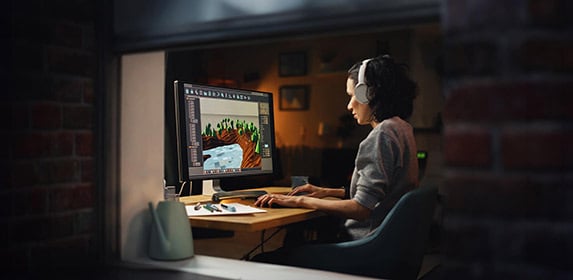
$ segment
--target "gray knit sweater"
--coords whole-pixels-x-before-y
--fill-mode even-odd
[[[360,144],[355,162],[355,168],[352,176],[350,190],[350,198],[362,205],[372,210],[371,215],[368,219],[361,221],[349,219],[345,222],[345,226],[352,239],[359,239],[364,237],[377,227],[402,195],[418,186],[418,173],[417,150],[412,128],[410,124],[398,117],[393,117],[378,124]]]

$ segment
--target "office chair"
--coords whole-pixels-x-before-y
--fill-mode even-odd
[[[304,245],[290,249],[281,249],[255,256],[252,260],[256,261],[332,271],[350,274],[389,279],[416,279],[422,263],[424,255],[435,208],[437,203],[438,196],[437,187],[421,187],[405,194],[391,210],[378,228],[368,237],[358,240],[337,243]]]

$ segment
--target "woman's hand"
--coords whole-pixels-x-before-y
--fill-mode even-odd
[[[280,194],[264,194],[266,195],[259,196],[255,202],[254,205],[258,207],[270,207],[275,204],[287,207],[300,207],[301,205],[302,197],[293,196]]]
[[[293,196],[301,195],[318,198],[323,198],[327,196],[329,196],[328,189],[320,187],[310,184],[306,184],[294,188],[288,195]]]
[[[270,207],[274,204],[287,207],[308,208],[312,208],[316,209],[320,208],[319,203],[329,203],[327,202],[318,202],[325,197],[337,197],[344,198],[344,189],[336,189],[320,187],[310,184],[305,184],[295,188],[286,195],[282,194],[266,194],[258,197],[254,204],[256,207]]]

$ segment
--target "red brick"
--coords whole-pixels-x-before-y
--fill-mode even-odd
[[[91,240],[91,236],[71,236],[73,237],[62,238],[39,244],[32,247],[30,253],[30,258],[32,262],[31,266],[37,269],[48,268],[52,271],[54,270],[63,272],[64,275],[72,269],[77,269],[83,267],[89,267],[94,265],[94,255],[92,254]],[[90,271],[88,270],[78,270],[81,271]]]
[[[76,182],[80,179],[79,172],[79,164],[78,160],[72,159],[53,159],[55,160],[39,161],[36,165],[35,172],[40,183],[50,184],[51,183]]]
[[[55,156],[63,156],[72,155],[73,153],[73,149],[74,145],[73,144],[74,140],[73,133],[64,131],[65,132],[60,132],[55,135],[54,138],[54,145],[53,145],[51,154]]]
[[[93,232],[95,228],[95,216],[94,211],[88,210],[84,211],[78,211],[75,216],[75,226],[74,230],[76,235],[80,234],[84,234]]]
[[[8,227],[9,231],[9,239],[16,244],[31,243],[29,242],[40,241],[45,240],[50,237],[50,229],[51,227],[50,222],[50,218],[47,216],[36,216],[32,217],[23,217],[11,220],[10,226]]]
[[[68,103],[78,103],[82,101],[82,92],[83,84],[82,80],[76,79],[55,79],[52,83],[51,89],[53,92],[57,100]]]
[[[76,149],[75,151],[76,155],[81,156],[92,156],[94,155],[93,146],[93,134],[90,130],[89,132],[80,132],[76,133],[75,141],[75,145]]]
[[[573,208],[569,202],[573,197],[573,191],[569,186],[573,185],[572,178],[560,177],[548,178],[534,174],[510,175],[496,175],[492,173],[478,173],[448,172],[444,187],[446,212],[477,217],[489,217],[493,219],[506,219],[525,218],[529,220],[569,220],[573,218]]]
[[[565,270],[570,268],[573,263],[573,232],[572,228],[562,223],[536,222],[516,222],[509,224],[505,224],[503,231],[499,233],[499,240],[496,246],[496,254],[500,260],[513,263],[535,263],[545,267],[557,270]]]
[[[75,135],[79,129],[82,134],[93,129],[93,89],[87,89],[89,81],[91,87],[97,71],[97,57],[94,43],[96,2],[92,0],[66,1],[35,1],[28,2],[10,1],[5,9],[10,19],[8,29],[13,31],[4,48],[11,51],[9,77],[15,86],[4,87],[4,92],[12,98],[10,115],[5,117],[10,136],[8,157],[10,161],[8,166],[1,164],[0,180],[3,206],[9,206],[9,216],[0,218],[0,240],[4,241],[0,249],[3,273],[6,267],[24,269],[33,276],[40,275],[35,268],[46,268],[53,272],[66,272],[57,268],[74,264],[93,264],[89,261],[91,245],[95,227],[88,226],[93,220],[93,182],[80,183],[84,171],[80,172],[80,163],[87,166],[93,155],[77,157],[75,153]],[[77,186],[74,204],[58,213],[46,214],[48,197],[45,190],[65,186]],[[86,106],[86,109],[64,112],[66,106]],[[14,278],[19,278],[29,274],[21,274]],[[7,133],[0,133],[2,138]],[[4,176],[6,171],[11,176]]]
[[[73,199],[73,209],[85,209],[94,207],[94,185],[90,183],[91,184],[84,184],[78,185],[74,187],[73,194],[74,198]]]
[[[569,0],[528,0],[528,13],[530,21],[532,24],[540,26],[561,26],[571,22],[571,14],[573,6]]]
[[[94,83],[92,79],[88,79],[90,80],[85,81],[83,85],[84,85],[84,94],[83,99],[85,103],[89,104],[93,104],[94,102]]]
[[[29,113],[29,108],[28,104],[18,103],[14,102],[12,105],[13,109],[12,110],[11,124],[11,128],[15,130],[19,130],[26,129],[30,127],[30,119],[31,117]]]
[[[50,42],[54,45],[66,47],[74,48],[78,49],[82,47],[83,43],[83,29],[81,25],[74,24],[68,21],[57,21],[53,23],[50,29]]]
[[[22,277],[22,271],[26,271],[28,269],[28,261],[27,263],[28,251],[26,247],[20,246],[14,246],[13,244],[10,246],[4,246],[0,247],[0,262],[4,265],[2,266],[3,272],[2,270],[3,275],[12,275],[15,277],[11,278],[8,276],[8,279],[12,279],[17,279]]]
[[[43,214],[47,213],[47,191],[42,188],[28,188],[28,189],[13,193],[14,205],[14,214],[19,216],[33,214]],[[18,202],[23,202],[26,201],[26,207],[17,207],[21,204]]]
[[[25,105],[27,106],[33,103],[33,101],[53,101],[54,98],[50,89],[50,85],[49,78],[45,75],[34,75],[30,73],[20,74],[15,75],[15,79],[13,84],[16,85],[12,90],[12,96],[17,96],[17,100],[26,101]]]
[[[511,83],[504,82],[502,83],[476,84],[467,84],[451,90],[445,104],[444,113],[444,123],[465,120],[476,122],[483,121],[493,122],[506,121],[556,120],[561,121],[573,119],[573,110],[569,109],[573,101],[573,94],[570,94],[570,89],[573,88],[573,82],[533,82]]]
[[[472,261],[478,259],[485,258],[493,254],[492,233],[493,235],[491,228],[482,220],[481,224],[476,218],[472,223],[463,222],[463,216],[458,216],[458,218],[449,218],[444,220],[443,233],[442,239],[449,241],[444,244],[443,253],[449,257],[458,260]]]
[[[36,171],[36,164],[30,161],[18,161],[13,164],[11,169],[12,179],[11,185],[15,188],[20,188],[30,186],[35,184],[39,182],[38,175]]]
[[[482,76],[491,75],[496,72],[498,68],[497,53],[497,47],[490,42],[477,41],[477,42],[460,42],[446,44],[445,49],[445,73],[453,77],[463,75],[473,75]]]
[[[93,162],[94,164],[94,159],[86,159],[81,161],[81,182],[94,182],[94,174],[95,172]]]
[[[456,33],[461,31],[473,30],[494,30],[496,31],[508,29],[523,24],[522,11],[525,7],[525,1],[520,2],[510,1],[470,1],[449,0],[444,1],[443,26],[447,33]]]
[[[12,49],[13,53],[12,58],[14,62],[14,66],[15,70],[22,72],[38,72],[43,70],[43,47],[41,44],[31,43],[20,43],[15,45]],[[30,92],[37,92],[38,88],[31,89],[31,88],[22,87],[22,89],[27,89],[32,91]],[[15,36],[17,37],[20,35],[16,33]],[[22,84],[26,86],[26,83]]]
[[[449,150],[448,130],[460,126],[482,126],[493,135],[493,168],[486,170],[474,167],[460,167],[446,161],[444,184],[444,248],[447,248],[443,269],[443,279],[570,279],[573,271],[571,227],[573,219],[573,179],[571,175],[571,152],[563,147],[573,142],[570,133],[573,116],[572,72],[573,68],[573,41],[570,37],[573,1],[564,0],[494,1],[490,0],[446,0],[444,4],[443,22],[446,62],[446,69],[454,70],[445,72],[446,102],[443,114],[445,127],[444,150]],[[488,39],[496,50],[490,59],[496,64],[493,72],[484,74],[474,70],[468,55],[453,48]],[[467,64],[448,61],[448,57],[461,57]]]
[[[444,159],[449,166],[465,166],[484,167],[491,166],[492,162],[492,136],[487,130],[482,128],[470,129],[458,129],[449,127],[445,130],[443,140],[444,138]]]
[[[62,74],[69,74],[87,77],[92,77],[95,73],[95,58],[92,53],[67,49],[68,48],[51,47],[46,50],[46,65],[48,65],[50,72]]]
[[[563,170],[573,167],[573,147],[571,146],[573,142],[573,131],[541,129],[537,128],[529,129],[508,129],[503,131],[501,138],[501,143],[502,159],[504,167],[510,169],[539,169],[543,170],[550,169]]]
[[[14,143],[14,156],[17,158],[38,158],[50,156],[60,156],[71,155],[73,150],[73,134],[68,132],[62,132],[56,133],[49,132],[47,133],[43,132],[33,133],[27,133],[17,134]]]
[[[93,185],[89,184],[90,185],[65,186],[55,189],[51,190],[49,197],[49,204],[50,212],[56,212],[68,210],[74,210],[94,207],[94,190]]]
[[[443,1],[444,10],[442,23],[444,30],[448,33],[454,33],[467,27],[468,23],[466,20],[467,19],[468,5],[467,1],[445,0],[447,1]]]
[[[66,210],[73,210],[72,206],[74,205],[74,189],[68,186],[62,187],[56,188],[51,190],[49,196],[49,212],[58,212]]]
[[[530,71],[544,71],[567,72],[571,72],[573,69],[573,40],[551,39],[531,39],[524,42],[515,53],[517,54],[517,63],[523,70]]]
[[[63,112],[64,112],[63,123],[64,128],[73,129],[89,129],[93,127],[93,106],[85,106],[65,106]]]
[[[67,213],[60,213],[51,215],[50,222],[50,239],[56,239],[68,237],[74,235],[74,214],[69,212]]]
[[[44,156],[49,154],[50,147],[51,143],[51,135],[47,133],[21,133],[15,135],[14,148],[13,154],[15,158],[30,158]]]
[[[60,104],[52,103],[39,103],[32,105],[31,112],[32,128],[39,128],[43,129],[48,128],[60,128],[62,124],[62,112]]]

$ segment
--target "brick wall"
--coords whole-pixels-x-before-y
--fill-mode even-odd
[[[9,83],[2,87],[1,120],[1,142],[0,229],[0,266],[5,269],[36,271],[43,268],[74,268],[94,262],[95,221],[94,146],[93,140],[94,118],[94,85],[97,63],[95,45],[95,2],[91,0],[55,1],[11,1],[3,2],[2,22],[3,54],[2,72],[3,79],[8,77]]]
[[[573,2],[566,0],[534,0],[512,1],[480,0],[446,0],[444,4],[442,26],[445,34],[446,72],[446,104],[444,114],[444,155],[446,163],[445,185],[446,207],[444,222],[444,279],[573,279],[573,273],[573,172],[573,126],[570,122],[573,118],[573,49],[572,14]]]

